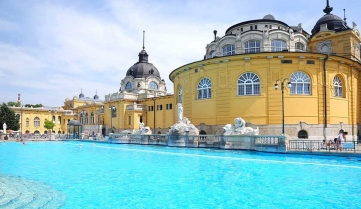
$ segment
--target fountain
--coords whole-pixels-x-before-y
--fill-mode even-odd
[[[189,119],[185,117],[183,117],[183,108],[181,103],[177,103],[178,111],[178,122],[172,126],[170,128],[168,132],[168,146],[186,146],[186,145],[189,141],[189,136],[197,136],[199,135],[199,131],[194,125],[190,123]]]

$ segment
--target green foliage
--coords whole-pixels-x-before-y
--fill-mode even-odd
[[[32,104],[26,104],[23,106],[28,107],[33,107],[34,108],[43,107],[43,105],[41,104],[34,104],[36,105]]]
[[[14,110],[11,109],[7,104],[3,103],[0,107],[0,128],[2,129],[3,122],[4,124],[5,122],[7,126],[7,130],[12,130],[16,131],[20,129],[19,119],[20,118],[16,117]]]
[[[48,130],[52,130],[55,125],[56,124],[51,121],[46,119],[45,118],[44,127],[45,128]]]
[[[7,106],[11,107],[15,106],[16,107],[20,107],[21,103],[20,105],[20,102],[9,101],[7,104]]]

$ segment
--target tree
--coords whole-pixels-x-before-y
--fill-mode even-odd
[[[20,126],[19,122],[19,118],[17,117],[16,116],[14,110],[11,109],[7,104],[3,103],[0,107],[0,120],[1,130],[2,128],[2,124],[5,123],[6,123],[7,127],[7,130],[15,130],[15,131],[19,130]]]
[[[45,118],[44,127],[45,128],[48,130],[52,130],[55,125],[56,124],[51,121],[46,119]]]
[[[15,106],[16,107],[20,107],[21,103],[20,105],[20,102],[9,101],[7,104],[7,106],[11,107]]]
[[[41,104],[34,104],[36,105],[32,104],[26,104],[23,106],[28,107],[33,107],[34,108],[43,107],[43,105]]]

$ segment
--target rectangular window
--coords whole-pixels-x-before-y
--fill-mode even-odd
[[[26,127],[29,127],[29,121],[26,121]]]
[[[169,109],[172,109],[172,104],[169,104]]]
[[[250,30],[253,30],[253,26],[250,26]]]
[[[198,71],[198,69],[195,69],[194,72],[197,73]]]
[[[241,32],[243,32],[243,28],[241,28]]]
[[[281,63],[284,64],[292,64],[292,60],[281,60]]]
[[[315,64],[315,61],[313,60],[307,60],[307,64]]]
[[[255,31],[257,29],[257,25],[255,25]]]
[[[272,29],[272,25],[269,25],[269,29]]]
[[[128,116],[128,125],[131,125],[131,116]]]
[[[154,106],[149,106],[149,111],[153,111],[154,110]]]
[[[139,122],[143,122],[143,120],[142,116],[139,116]]]

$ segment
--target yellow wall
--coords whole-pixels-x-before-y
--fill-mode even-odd
[[[324,86],[323,78],[324,54],[284,52],[274,53],[245,54],[199,61],[181,67],[173,71],[170,76],[174,83],[175,95],[178,95],[179,85],[183,90],[183,98],[184,116],[189,118],[196,125],[203,123],[210,125],[222,125],[233,122],[234,118],[241,117],[254,124],[282,124],[282,98],[280,82],[278,91],[273,88],[277,79],[289,78],[295,71],[302,71],[310,77],[311,83],[311,95],[290,94],[290,89],[285,86],[284,95],[285,124],[297,124],[301,121],[311,124],[322,124],[324,119]],[[338,124],[341,120],[345,124],[356,123],[359,119],[359,108],[353,108],[357,104],[360,74],[359,73],[360,65],[348,59],[332,56],[326,62],[327,98],[327,123]],[[260,95],[237,96],[237,80],[245,72],[252,72],[257,74],[261,81]],[[208,99],[197,99],[197,85],[202,78],[209,78],[212,83],[212,97]],[[333,86],[333,79],[337,74],[344,79],[343,85],[345,97],[341,98],[334,97]],[[280,60],[292,60],[292,64],[283,64]],[[312,60],[315,64],[307,64],[307,60]]]

